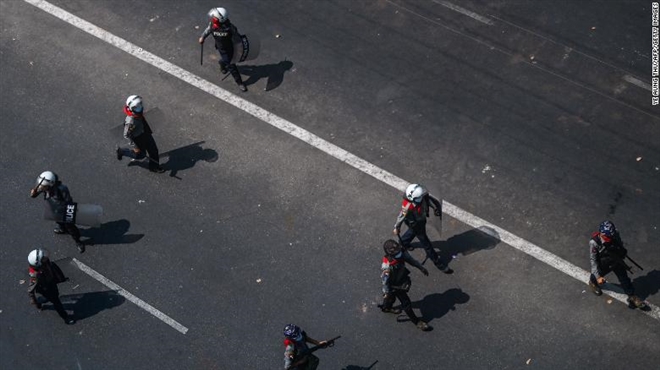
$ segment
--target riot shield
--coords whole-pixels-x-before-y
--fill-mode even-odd
[[[233,64],[256,59],[259,53],[261,44],[258,36],[251,36],[248,39],[248,35],[235,35],[232,41],[234,42],[234,52],[233,57],[231,62]]]
[[[45,205],[44,210],[44,219],[57,222],[69,223],[73,223],[77,225],[96,227],[100,226],[103,210],[101,206],[92,204],[85,204],[71,203],[61,208],[53,208],[48,204]]]

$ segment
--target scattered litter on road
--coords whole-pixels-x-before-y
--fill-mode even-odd
[[[637,157],[636,160],[638,162],[642,161],[642,157],[640,156],[641,157]]]
[[[257,280],[256,278],[256,282],[259,283],[262,281],[259,277]]]
[[[531,358],[527,360],[526,363],[528,365],[531,363],[532,359]]]
[[[201,27],[197,25],[193,28],[198,29]]]
[[[138,200],[138,203],[145,203],[145,201],[143,200]]]
[[[610,304],[614,301],[612,299],[608,299],[607,302],[609,304]]]
[[[280,34],[276,34],[275,36],[276,38],[280,38],[282,36]]]
[[[25,280],[19,280],[19,284],[21,284],[21,285],[25,283]]]
[[[79,284],[75,286],[71,289],[74,290],[80,286]]]

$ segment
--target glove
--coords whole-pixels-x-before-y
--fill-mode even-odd
[[[421,269],[421,271],[425,276],[429,276],[429,272],[428,271],[425,267],[421,267],[420,271]]]
[[[434,209],[434,215],[440,217],[441,217],[442,213],[439,209]]]

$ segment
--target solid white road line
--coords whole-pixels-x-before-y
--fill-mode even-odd
[[[119,294],[167,324],[183,334],[187,333],[188,329],[162,312],[130,293],[80,261],[73,257],[73,261],[79,268],[79,269],[109,288],[115,291]]]
[[[23,0],[102,40],[150,64],[155,67],[176,77],[208,93],[301,140],[367,174],[403,192],[409,183],[393,174],[372,164],[292,123],[189,72],[149,52],[43,0]],[[460,208],[443,200],[443,210],[447,215],[476,228],[484,226],[494,229],[499,235],[501,241],[547,264],[585,284],[588,280],[589,273],[532,243],[525,240]],[[651,304],[651,310],[644,313],[660,321],[660,308]],[[603,291],[620,302],[626,303],[626,296],[612,291]]]
[[[442,0],[433,0],[434,3],[438,4],[457,12],[472,18],[488,25],[492,25],[495,23],[487,17],[483,16],[471,11],[458,6],[446,1]]]
[[[630,75],[625,75],[623,78],[625,81],[644,89],[651,91],[652,91],[651,84],[646,83]]]

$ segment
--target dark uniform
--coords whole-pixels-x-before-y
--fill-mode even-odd
[[[417,236],[425,251],[427,258],[433,262],[437,268],[446,273],[454,272],[448,267],[447,263],[443,261],[434,249],[430,240],[427,235],[426,230],[427,217],[429,216],[429,209],[432,207],[436,216],[441,217],[442,206],[439,200],[429,194],[425,194],[422,198],[419,204],[412,202],[404,195],[401,210],[394,226],[394,231],[398,236],[402,224],[404,223],[408,226],[408,230],[400,237],[403,247],[409,249],[413,239]]]
[[[428,271],[394,240],[387,240],[384,244],[385,255],[382,260],[381,272],[383,299],[381,310],[387,313],[400,313],[401,309],[394,309],[393,305],[397,297],[401,303],[401,307],[413,323],[420,329],[424,331],[431,330],[427,323],[419,319],[413,311],[411,301],[407,293],[411,285],[410,271],[405,266],[405,261],[419,269],[424,275],[428,276]]]
[[[159,151],[155,141],[152,135],[153,133],[146,119],[143,114],[131,111],[128,106],[124,106],[124,112],[126,115],[124,122],[124,137],[132,142],[130,143],[138,148],[138,153],[131,148],[118,148],[117,153],[118,160],[125,156],[138,160],[143,159],[148,155],[149,161],[149,171],[160,173],[166,171],[159,165]]]
[[[68,324],[73,324],[74,320],[69,316],[60,300],[57,284],[66,280],[60,268],[46,257],[43,257],[40,267],[29,266],[29,274],[30,280],[28,290],[31,303],[41,310],[42,306],[37,300],[36,293],[40,294],[45,298],[52,303],[59,316]]]
[[[227,19],[223,22],[221,22],[216,18],[211,17],[208,25],[200,37],[200,44],[210,35],[213,35],[215,42],[215,47],[218,51],[221,58],[219,62],[222,74],[230,73],[236,82],[243,91],[247,91],[237,67],[232,61],[234,54],[234,39],[240,37],[240,35],[236,27]]]
[[[57,234],[62,234],[66,233],[70,234],[76,243],[76,244],[81,254],[86,250],[84,244],[81,240],[81,235],[79,230],[75,224],[71,222],[64,222],[67,205],[73,203],[68,187],[64,185],[58,180],[54,185],[46,188],[39,186],[31,190],[31,197],[35,198],[43,191],[44,197],[51,212],[57,220],[63,220],[60,222],[56,222],[57,226],[53,231]]]
[[[318,357],[308,352],[311,350],[306,343],[311,343],[317,346],[324,346],[328,342],[315,340],[307,335],[307,333],[300,328],[292,324],[290,324],[285,327],[284,332],[285,337],[284,342],[285,349],[284,358],[284,370],[315,370],[318,366],[320,361]]]
[[[603,290],[598,286],[605,282],[604,276],[610,272],[614,272],[618,279],[624,291],[628,296],[628,302],[631,307],[643,308],[647,305],[640,298],[635,295],[634,287],[627,273],[628,268],[624,260],[627,255],[627,250],[624,246],[620,235],[611,221],[604,221],[600,226],[599,231],[593,233],[589,241],[591,272],[589,282],[589,286],[596,295],[601,295]]]

